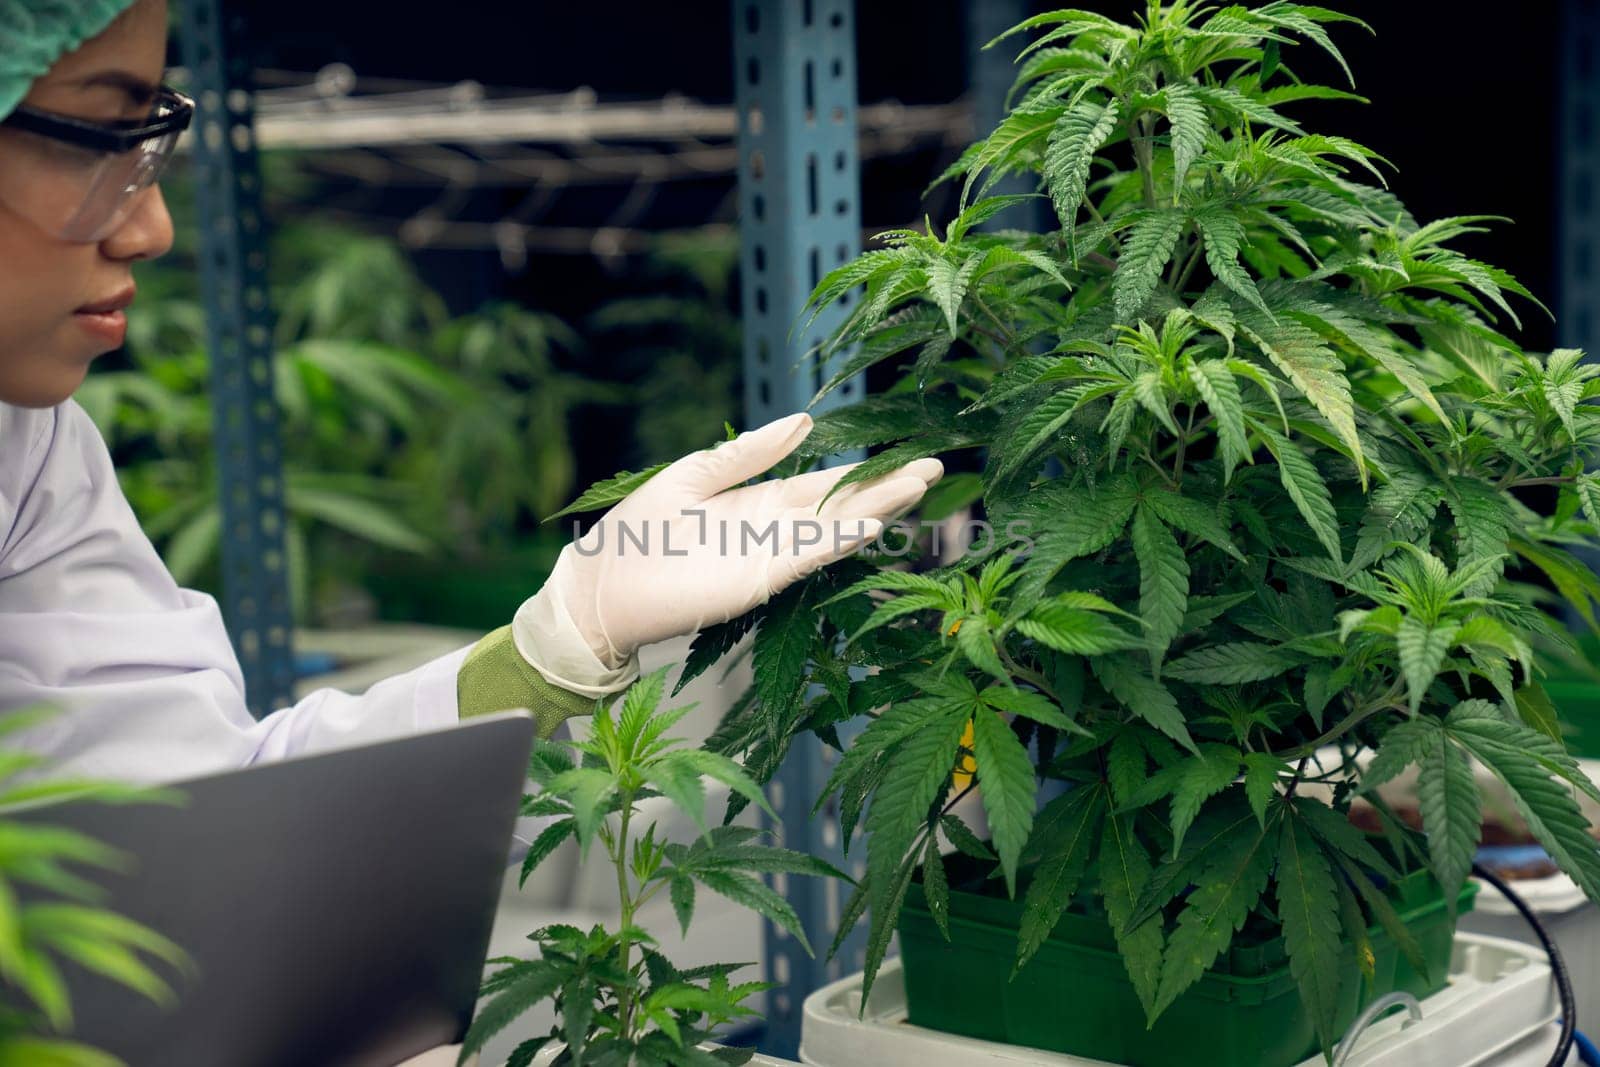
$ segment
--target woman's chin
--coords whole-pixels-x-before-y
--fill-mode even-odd
[[[0,366],[0,402],[18,407],[43,409],[57,406],[69,399],[85,380],[89,364],[86,360],[80,364],[61,363],[48,369],[48,373],[36,372],[31,374],[7,373],[7,368]]]

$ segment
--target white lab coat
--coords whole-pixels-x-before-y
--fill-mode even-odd
[[[257,723],[246,710],[240,669],[217,606],[210,597],[179,588],[139,526],[120,489],[105,442],[82,408],[70,401],[52,410],[31,410],[0,404],[0,711],[41,703],[56,705],[63,713],[7,741],[48,755],[52,774],[147,782],[167,782],[297,754],[378,740],[456,722],[456,679],[466,648],[378,684],[360,697],[323,689]]]

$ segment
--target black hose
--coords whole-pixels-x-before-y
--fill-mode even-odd
[[[1563,958],[1549,932],[1526,902],[1500,877],[1476,861],[1471,868],[1474,875],[1486,882],[1503,895],[1517,910],[1532,928],[1548,956],[1560,1002],[1561,1018],[1560,1037],[1546,1067],[1564,1067],[1575,1040],[1576,1022],[1576,1004],[1570,976]]]

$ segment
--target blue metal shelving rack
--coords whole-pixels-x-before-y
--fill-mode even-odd
[[[193,154],[197,210],[200,221],[200,272],[206,315],[214,435],[220,478],[223,613],[244,674],[248,706],[258,718],[292,701],[293,672],[282,463],[272,359],[272,323],[266,278],[265,224],[261,209],[261,183],[253,127],[253,99],[241,15],[223,11],[223,0],[186,0],[182,5],[182,48],[197,106]]]
[[[1029,0],[965,0],[968,98],[972,108],[974,136],[982,136],[993,130],[1006,115],[1006,98],[1017,73],[1015,55],[1024,45],[1026,38],[1014,38],[986,50],[985,45],[1029,16],[1033,6]],[[1054,218],[1047,199],[1042,198],[1015,205],[1000,213],[981,228],[991,230],[1011,228],[1045,229]],[[1038,191],[1038,182],[1017,174],[998,182],[989,195],[1025,194]]]
[[[1559,345],[1584,349],[1589,360],[1600,359],[1600,264],[1595,263],[1600,247],[1600,143],[1600,0],[1563,0],[1559,40],[1560,90],[1556,159],[1558,211],[1556,216],[1557,302],[1555,307]],[[1577,553],[1591,568],[1600,571],[1600,552],[1584,548]],[[1583,628],[1576,610],[1568,609],[1567,622],[1575,631]]]
[[[804,408],[846,353],[825,364],[810,355],[847,313],[842,307],[829,308],[802,334],[796,324],[809,293],[828,271],[853,258],[860,250],[859,163],[857,153],[853,0],[735,0],[733,6],[738,148],[746,424],[751,427]],[[812,989],[861,967],[863,944],[859,934],[831,963],[808,955],[797,939],[768,924],[766,978],[779,986],[769,994],[766,1050],[791,1057],[798,1047],[802,1000]],[[812,738],[797,743],[774,780],[771,792],[782,843],[847,867],[835,815],[810,818],[810,808],[828,772],[828,751]],[[779,874],[773,884],[796,909],[813,944],[823,949],[831,942],[843,907],[841,887],[816,879],[786,879]],[[855,401],[863,383],[843,383],[819,408]]]
[[[1557,319],[1561,345],[1584,348],[1592,359],[1600,357],[1600,265],[1595,262],[1600,253],[1600,141],[1600,6],[1597,0],[1564,0],[1560,39],[1561,95],[1557,158],[1559,209],[1557,218],[1558,292]]]

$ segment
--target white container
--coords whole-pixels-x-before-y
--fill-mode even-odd
[[[749,1067],[802,1067],[795,1061],[776,1058],[757,1053],[747,1062]],[[531,1067],[548,1067],[564,1049],[563,1045],[556,1044],[542,1049],[532,1062]]]
[[[1493,1067],[1546,1067],[1559,1039],[1560,1023],[1552,1022],[1520,1043],[1501,1052],[1493,1062]],[[1565,1067],[1576,1067],[1581,1061],[1575,1046],[1564,1061]]]
[[[1476,935],[1457,935],[1448,987],[1422,1002],[1423,1020],[1411,1024],[1399,1010],[1367,1028],[1348,1064],[1355,1067],[1540,1067],[1556,1044],[1552,1024],[1559,1008],[1544,953],[1513,941]],[[979,1067],[1003,1064],[1031,1064],[1046,1067],[1110,1067],[1100,1061],[943,1033],[908,1024],[900,960],[884,963],[862,1018],[860,974],[823,987],[805,1001],[800,1055],[802,1063],[823,1067]],[[1299,1067],[1315,1067],[1325,1062],[1317,1055]]]
[[[1508,884],[1529,905],[1552,936],[1571,976],[1577,1008],[1576,1023],[1586,1033],[1600,1032],[1600,907],[1589,901],[1569,876],[1560,873],[1545,878],[1513,881]],[[1460,931],[1505,938],[1537,946],[1537,935],[1513,905],[1493,887],[1481,882],[1474,910],[1461,916],[1458,927]]]

